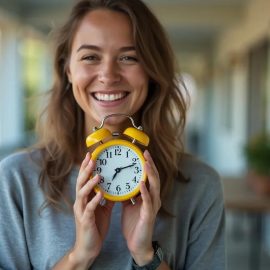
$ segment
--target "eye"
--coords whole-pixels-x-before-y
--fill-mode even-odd
[[[120,59],[121,62],[130,64],[138,62],[138,60],[136,56],[132,56],[124,55],[125,56],[121,56]]]
[[[94,63],[100,60],[100,59],[97,55],[93,54],[91,55],[87,55],[82,57],[81,60],[84,61],[91,63]]]

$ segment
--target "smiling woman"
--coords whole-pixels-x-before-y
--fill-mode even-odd
[[[85,123],[89,132],[101,121],[104,116],[115,113],[122,113],[135,116],[139,109],[143,104],[147,96],[148,90],[148,76],[139,60],[136,53],[131,22],[127,16],[122,13],[104,9],[98,9],[87,14],[80,23],[72,43],[70,61],[67,70],[69,81],[72,85],[73,93],[76,101],[85,113]],[[125,120],[125,118],[113,118],[110,123],[110,129],[114,131],[121,131],[127,124],[119,122]]]
[[[181,138],[185,122],[186,105],[183,96],[184,88],[179,89],[179,80],[175,76],[174,56],[162,27],[154,15],[141,0],[81,0],[74,6],[67,22],[60,30],[56,42],[55,67],[55,82],[49,94],[48,104],[39,123],[39,143],[27,151],[10,156],[0,163],[0,269],[90,269],[176,269],[193,270],[224,269],[224,210],[221,185],[217,173],[210,167],[184,153]],[[122,114],[130,117],[110,117],[104,125],[107,134],[126,131],[131,117],[150,137],[149,149],[142,152],[134,147],[124,148],[128,162],[119,164],[125,157],[117,158],[118,148],[110,153],[102,150],[99,156],[113,159],[112,167],[107,167],[104,158],[98,171],[95,162],[95,151],[88,151],[85,146],[85,137],[109,114]],[[135,190],[140,192],[132,204],[128,199],[115,204],[108,196],[104,204],[104,195],[97,187],[102,181],[101,169],[107,173],[106,177],[117,183],[116,192],[120,193],[119,186],[132,188],[132,183],[116,181],[127,181],[125,175],[131,179],[143,170],[143,174]],[[141,163],[136,164],[138,156]]]

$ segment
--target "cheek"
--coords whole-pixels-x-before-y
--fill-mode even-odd
[[[129,80],[132,85],[134,89],[141,92],[142,91],[147,92],[149,79],[146,73],[140,68],[141,69],[133,70],[129,75]]]
[[[75,88],[84,89],[89,83],[92,80],[93,76],[93,71],[89,70],[89,68],[85,67],[77,67],[72,74],[72,83],[74,87]]]
[[[149,82],[148,77],[144,74],[140,74],[140,76],[136,78],[141,78],[141,79],[134,82],[137,84],[136,89],[139,89],[137,90],[139,95],[140,95],[140,99],[141,99],[145,100],[148,93],[148,88]]]
[[[87,72],[83,69],[77,69],[75,74],[74,72],[72,75],[72,88],[75,99],[82,109],[83,109],[83,106],[88,103],[88,97],[87,88],[91,80],[89,77],[89,73]]]
[[[147,97],[148,93],[148,81],[146,80],[144,81],[137,81],[137,83],[138,84],[134,85],[134,89],[136,89],[135,93],[133,97],[133,105],[135,106],[136,110],[140,109],[143,105]]]

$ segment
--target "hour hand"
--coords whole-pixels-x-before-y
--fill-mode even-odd
[[[116,168],[115,171],[114,175],[113,175],[112,179],[113,181],[116,176],[121,170],[121,168]]]

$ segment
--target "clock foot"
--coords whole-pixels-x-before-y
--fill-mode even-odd
[[[136,203],[136,202],[135,198],[131,198],[130,200],[133,205],[137,204]]]
[[[100,202],[100,205],[103,206],[106,204],[106,199],[103,198]]]

